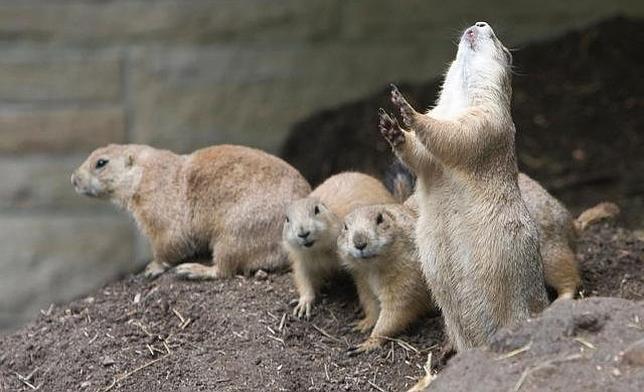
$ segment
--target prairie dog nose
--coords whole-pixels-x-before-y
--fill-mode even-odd
[[[306,231],[306,232],[301,231],[298,233],[298,237],[303,239],[307,238],[310,234],[310,231]]]
[[[72,173],[71,178],[71,182],[74,187],[76,187],[78,182],[77,178],[76,173]]]
[[[476,21],[475,26],[481,28],[488,26],[489,25],[485,22],[477,22]]]
[[[365,249],[367,245],[367,242],[363,240],[354,240],[354,244],[355,248],[361,251]]]

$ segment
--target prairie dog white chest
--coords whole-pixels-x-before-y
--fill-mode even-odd
[[[369,287],[374,294],[378,297],[380,296],[382,285],[381,278],[380,274],[376,271],[374,270],[370,270],[366,275],[366,280]]]
[[[467,74],[467,70],[462,60],[458,60],[453,62],[446,75],[439,100],[434,108],[429,110],[427,114],[438,120],[452,120],[457,118],[469,107],[469,98],[466,84]]]

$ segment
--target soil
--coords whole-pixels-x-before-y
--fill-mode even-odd
[[[513,116],[517,129],[517,147],[520,169],[543,184],[551,192],[577,213],[604,200],[609,200],[621,205],[626,225],[641,228],[644,224],[644,134],[644,80],[641,76],[644,60],[640,50],[644,45],[644,20],[617,17],[548,41],[526,45],[514,53]],[[332,174],[346,170],[357,170],[383,177],[394,157],[377,128],[377,110],[380,106],[393,113],[389,98],[389,88],[384,86],[380,92],[364,99],[319,113],[295,125],[282,151],[282,156],[302,172],[315,185]],[[435,102],[442,80],[438,78],[424,83],[412,84],[396,81],[403,93],[418,110],[429,107]]]
[[[422,368],[429,350],[437,357],[443,342],[440,316],[427,317],[379,351],[352,357],[345,355],[348,348],[366,337],[350,330],[350,323],[358,319],[355,294],[349,281],[343,280],[328,288],[310,321],[298,320],[291,317],[290,301],[296,297],[290,274],[269,276],[265,279],[238,277],[230,280],[209,282],[190,282],[178,280],[170,272],[152,283],[136,276],[108,285],[90,297],[42,311],[38,319],[13,334],[0,338],[0,391],[32,391],[17,375],[28,378],[27,382],[43,391],[137,391],[148,390],[171,391],[357,391],[375,390],[396,391],[413,385],[415,379],[425,374]],[[584,296],[602,295],[636,299],[644,299],[644,242],[632,233],[607,222],[589,228],[580,238],[578,252],[584,276]],[[616,334],[630,342],[631,335],[620,335],[628,328],[616,322]],[[448,363],[447,369],[459,366],[461,355]],[[548,350],[561,351],[559,339]],[[604,329],[609,332],[614,325],[608,323]],[[589,338],[594,345],[604,341]],[[564,316],[568,313],[562,311],[554,314]],[[616,351],[623,345],[611,345]]]

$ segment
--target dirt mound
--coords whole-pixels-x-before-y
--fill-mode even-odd
[[[622,207],[627,223],[634,227],[642,224],[644,217],[644,156],[641,152],[644,148],[644,81],[640,74],[644,64],[641,49],[644,45],[644,20],[615,18],[549,41],[531,44],[521,48],[513,55],[515,64],[513,115],[517,128],[517,147],[520,169],[541,182],[576,213],[603,200],[615,201]],[[384,87],[381,92],[365,99],[314,115],[294,127],[282,151],[282,156],[296,167],[314,184],[337,172],[352,169],[382,176],[393,158],[389,148],[377,129],[377,108],[392,109],[388,97],[389,89]],[[442,78],[415,85],[400,83],[401,90],[416,108],[425,108],[434,104]]]
[[[526,323],[516,330],[499,332],[488,349],[477,349],[456,356],[438,376],[427,390],[436,391],[459,391],[472,390],[475,384],[477,391],[610,391],[644,391],[644,362],[637,366],[622,359],[622,355],[629,345],[644,338],[644,303],[612,298],[592,298],[577,301],[564,301],[554,304],[538,318]]]
[[[107,286],[91,297],[47,310],[35,321],[11,335],[0,337],[0,391],[29,391],[28,383],[45,391],[87,390],[92,391],[118,390],[203,391],[297,391],[398,390],[413,383],[421,374],[428,350],[438,352],[443,339],[440,317],[428,317],[380,351],[355,357],[348,357],[345,350],[365,337],[350,331],[349,324],[357,319],[355,295],[349,281],[340,282],[329,288],[310,322],[291,319],[289,301],[296,297],[290,275],[271,275],[265,280],[239,277],[225,281],[199,283],[179,281],[169,273],[155,281],[148,282],[136,276]],[[642,280],[644,243],[629,232],[607,223],[590,228],[580,239],[579,248],[586,293],[637,298],[644,292],[644,284]],[[566,354],[570,345],[579,349],[579,343],[562,338],[553,342],[552,352]],[[624,321],[615,333],[623,333],[624,343],[630,342],[632,332]],[[583,333],[579,335],[603,350],[604,341]],[[589,301],[579,305],[581,310],[604,302]],[[508,386],[517,381],[517,374],[508,372]],[[450,369],[466,359],[457,358]],[[565,316],[566,312],[558,310],[551,314]],[[604,329],[609,332],[613,327],[612,320]],[[603,371],[594,373],[602,377],[609,373]],[[619,367],[625,377],[631,373]],[[616,351],[624,345],[612,344]],[[519,355],[507,363],[520,360]]]

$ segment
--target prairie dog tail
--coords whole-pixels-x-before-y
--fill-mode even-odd
[[[574,223],[576,231],[579,233],[585,230],[588,226],[607,218],[612,218],[616,216],[620,213],[620,209],[616,204],[609,202],[603,202],[584,211],[575,219]]]
[[[414,173],[398,159],[392,163],[385,174],[385,185],[399,203],[403,203],[407,198],[413,194],[415,187],[416,177]]]

